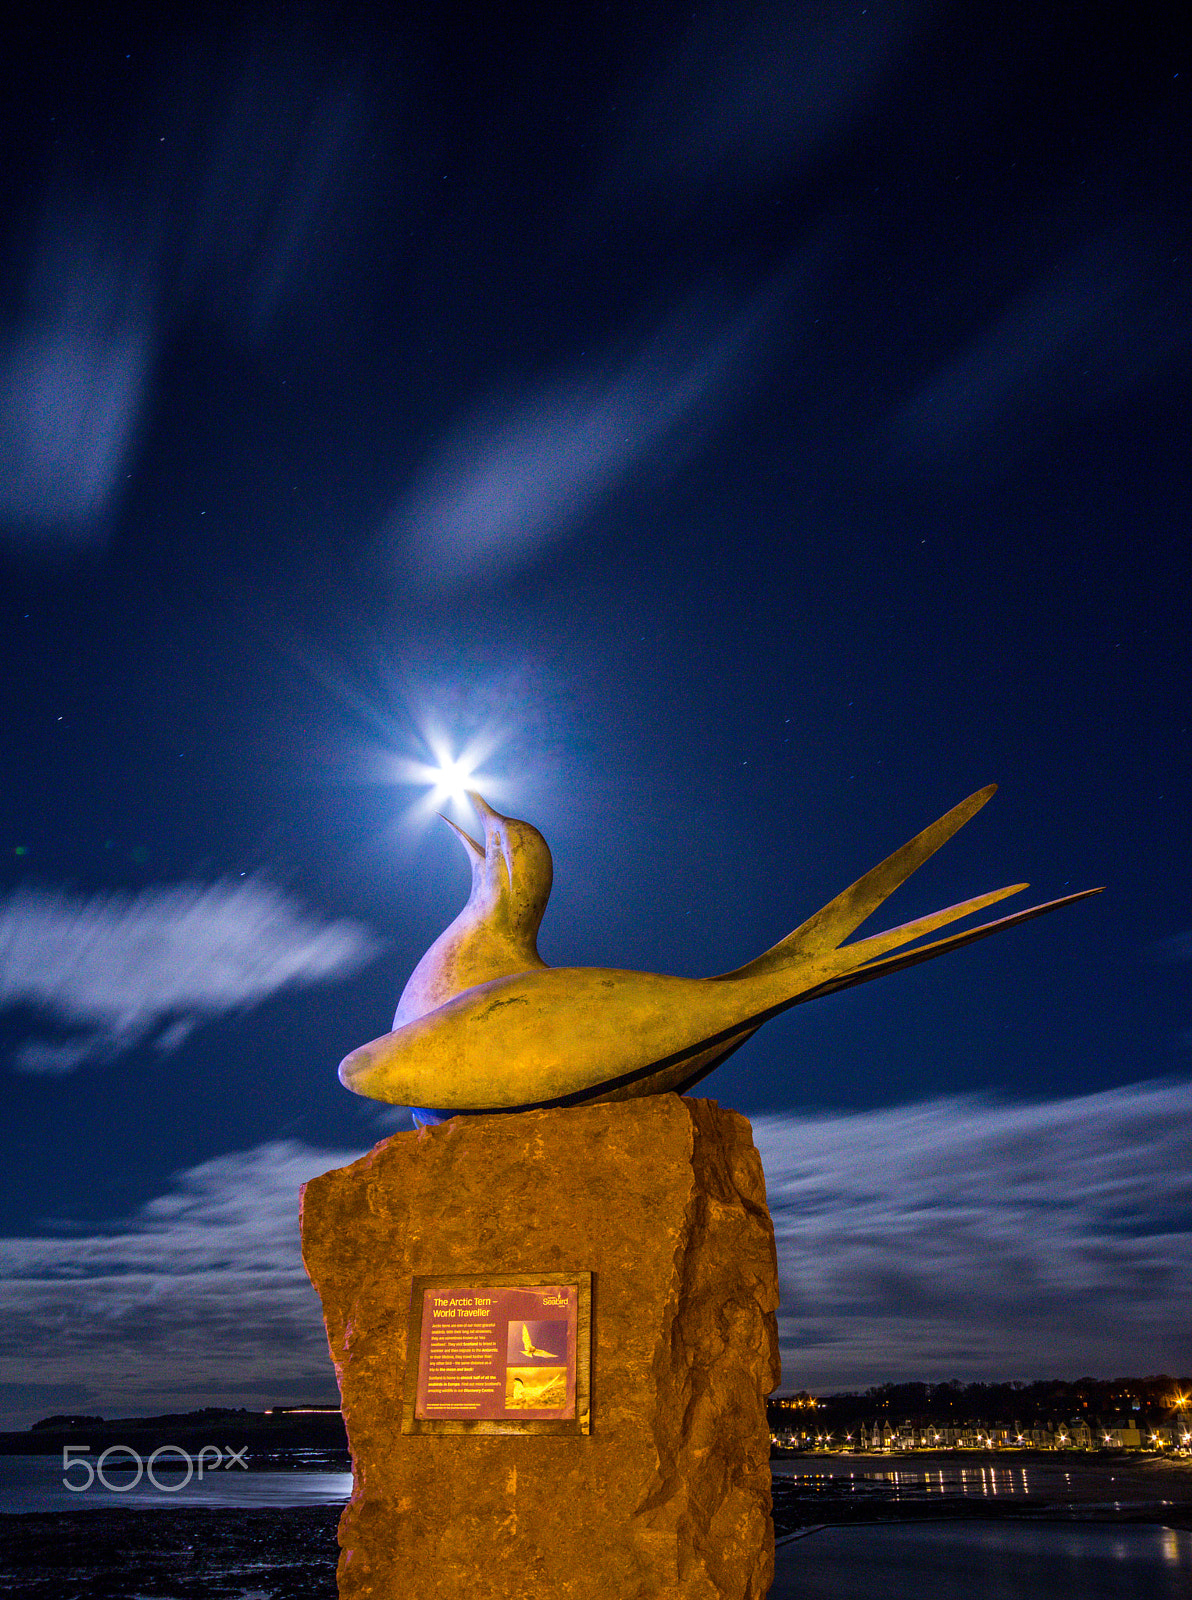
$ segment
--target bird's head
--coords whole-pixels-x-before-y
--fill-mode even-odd
[[[469,790],[467,795],[483,824],[483,845],[447,819],[465,847],[472,869],[472,887],[469,901],[501,929],[516,938],[534,940],[543,917],[553,881],[553,866],[549,847],[540,832],[529,823],[497,813],[478,793]]]

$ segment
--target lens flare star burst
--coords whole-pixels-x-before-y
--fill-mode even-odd
[[[482,770],[482,765],[494,752],[496,740],[491,738],[475,738],[455,755],[447,738],[436,735],[426,739],[430,760],[402,760],[395,775],[398,782],[426,788],[427,792],[411,809],[413,815],[426,819],[438,812],[450,812],[461,818],[469,818],[472,812],[467,797],[469,790],[479,789],[500,797],[506,787],[498,776]]]

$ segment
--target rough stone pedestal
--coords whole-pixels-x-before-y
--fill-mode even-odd
[[[309,1182],[303,1191],[302,1228],[306,1267],[321,1297],[354,1461],[354,1493],[340,1523],[339,1589],[344,1600],[638,1600],[660,1596],[697,1600],[762,1600],[774,1575],[766,1396],[778,1381],[776,1257],[761,1165],[746,1119],[709,1101],[671,1095],[518,1115],[473,1116],[388,1138],[362,1160]],[[414,1274],[593,1271],[591,1436],[401,1434],[408,1315]]]

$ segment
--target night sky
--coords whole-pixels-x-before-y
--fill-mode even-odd
[[[556,879],[539,946],[547,962],[711,975],[750,960],[936,816],[991,780],[1000,793],[861,933],[1026,878],[1033,902],[1104,883],[1106,894],[944,958],[777,1018],[698,1090],[753,1118],[779,1237],[785,1389],[903,1380],[1188,1371],[1192,1214],[1189,801],[1189,56],[1183,7],[842,3],[685,6],[207,9],[177,27],[110,7],[83,24],[40,11],[4,48],[18,83],[0,105],[4,242],[0,310],[0,536],[5,760],[1,828],[0,1414],[19,1427],[54,1410],[129,1413],[335,1397],[317,1303],[297,1262],[297,1185],[411,1121],[339,1087],[338,1059],[387,1028],[406,976],[466,897],[467,864],[413,768],[462,755],[487,799],[544,831]]]

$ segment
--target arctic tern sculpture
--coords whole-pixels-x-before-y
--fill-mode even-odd
[[[549,848],[537,828],[494,811],[477,793],[468,794],[483,824],[484,845],[450,822],[470,857],[473,885],[465,908],[419,961],[399,1000],[392,1031],[352,1051],[339,1066],[340,1082],[358,1094],[390,1103],[432,1107],[441,1112],[509,1112],[687,1091],[744,1043],[765,1021],[790,1007],[905,968],[1102,891],[1083,890],[892,956],[900,948],[1028,887],[1025,882],[998,889],[852,944],[842,942],[987,802],[997,787],[992,784],[966,799],[853,884],[764,954],[739,969],[704,980],[599,968],[548,968],[537,952],[536,938],[551,889],[553,870]]]

